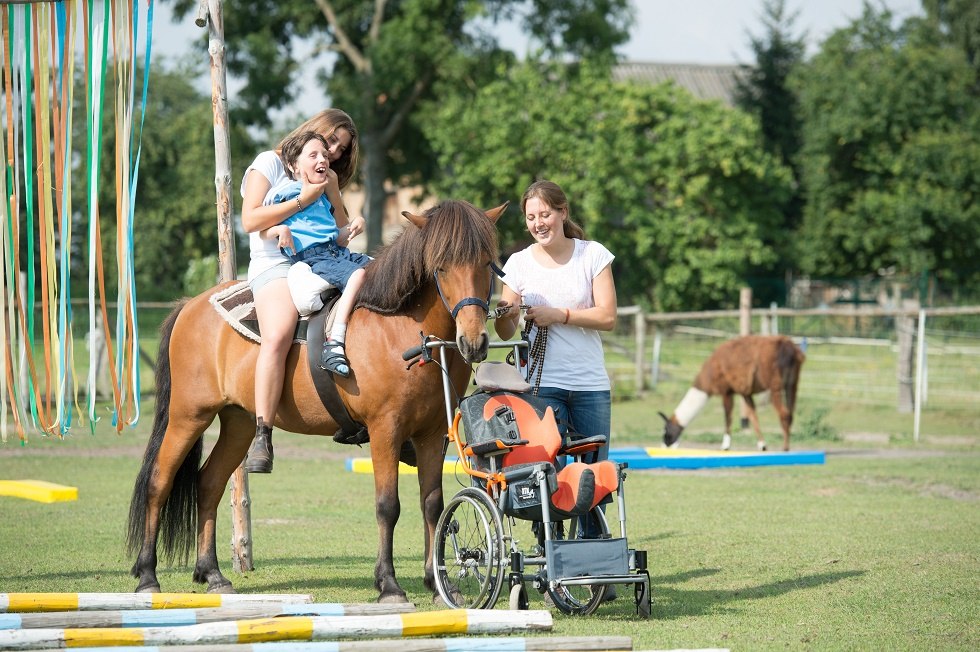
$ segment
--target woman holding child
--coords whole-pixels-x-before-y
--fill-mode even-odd
[[[324,138],[327,169],[313,182],[303,170],[295,180],[300,182],[299,193],[287,201],[275,202],[277,192],[293,181],[281,156],[281,147],[260,153],[246,170],[242,183],[242,224],[249,237],[250,260],[247,279],[253,293],[262,341],[256,364],[255,381],[256,435],[247,457],[246,470],[250,472],[270,473],[273,465],[272,428],[283,387],[286,357],[291,347],[299,314],[288,289],[287,276],[292,263],[279,246],[289,243],[280,233],[266,231],[307,208],[324,195],[331,206],[338,230],[345,230],[348,240],[364,230],[363,218],[349,219],[340,192],[352,181],[358,157],[358,134],[351,118],[342,110],[331,108],[320,112],[301,125],[284,139],[284,143],[304,132],[315,132]]]

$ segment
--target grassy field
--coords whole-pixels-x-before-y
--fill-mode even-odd
[[[653,587],[653,619],[638,620],[626,593],[586,619],[555,614],[554,635],[629,635],[636,649],[722,647],[738,650],[813,649],[976,650],[980,645],[980,448],[975,416],[951,415],[949,427],[914,444],[903,425],[910,417],[856,406],[836,407],[818,416],[810,433],[794,438],[794,448],[828,450],[825,465],[684,471],[631,471],[627,482],[630,546],[648,550]],[[125,517],[152,410],[146,404],[140,424],[117,437],[105,419],[94,436],[82,432],[62,441],[34,437],[25,448],[12,441],[0,448],[0,479],[41,479],[79,487],[78,502],[47,504],[0,496],[0,592],[69,591],[133,591],[136,582],[127,574],[132,562],[123,549]],[[239,591],[309,593],[323,602],[361,602],[374,600],[373,575],[376,541],[372,476],[345,472],[345,456],[367,454],[366,450],[340,447],[328,439],[279,434],[275,474],[250,478],[256,570],[239,576],[230,570],[230,513],[225,503],[219,516],[219,560]],[[395,559],[399,580],[419,610],[436,608],[422,585],[422,527],[414,478],[402,476],[402,517],[396,530]],[[683,385],[640,401],[618,402],[614,405],[615,445],[653,445],[659,432],[657,408],[669,412]],[[682,442],[690,446],[717,446],[721,408],[715,399]],[[200,591],[186,567],[161,568],[160,581],[166,591]],[[776,423],[769,407],[759,410],[773,442]],[[824,404],[803,400],[798,423]],[[750,434],[735,437],[736,448],[755,448]],[[446,496],[456,492],[456,480],[445,476]],[[532,608],[545,608],[537,593],[532,594]]]

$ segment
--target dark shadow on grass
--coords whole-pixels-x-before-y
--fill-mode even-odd
[[[810,589],[864,575],[867,571],[844,571],[835,573],[825,573],[799,577],[756,586],[732,590],[713,590],[709,589],[690,591],[667,589],[656,587],[651,590],[654,600],[654,613],[660,618],[669,619],[703,615],[733,609],[741,602],[785,594],[793,591]]]
[[[736,613],[741,602],[785,594],[792,591],[810,589],[864,575],[866,571],[848,571],[803,576],[762,585],[731,590],[702,589],[698,590],[684,590],[664,587],[663,582],[680,582],[689,577],[714,574],[718,569],[706,569],[660,578],[651,578],[652,616],[653,620],[664,620],[723,613]],[[635,620],[632,591],[620,591],[621,599],[599,610],[611,620]]]

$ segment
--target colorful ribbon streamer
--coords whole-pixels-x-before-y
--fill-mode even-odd
[[[0,141],[0,159],[5,164],[0,179],[0,250],[0,314],[3,320],[0,337],[4,352],[0,377],[0,439],[7,440],[10,419],[23,442],[30,427],[62,437],[72,428],[73,414],[80,413],[74,353],[74,317],[71,304],[71,271],[82,267],[73,238],[72,161],[83,160],[87,241],[88,333],[101,329],[107,346],[113,403],[113,423],[118,431],[138,420],[140,397],[138,327],[136,307],[134,232],[138,171],[150,67],[153,0],[146,1],[142,91],[137,105],[136,78],[139,72],[137,49],[141,30],[140,7],[131,0],[64,0],[0,6],[5,113],[5,138]],[[114,267],[117,273],[115,348],[111,337],[100,224],[99,185],[103,165],[111,161],[116,169],[116,241]],[[76,61],[81,40],[84,70],[85,143],[73,138]],[[93,432],[97,421],[96,384],[101,352],[90,345],[89,372],[85,384],[87,420]],[[103,102],[108,87],[115,97],[115,157],[103,156]],[[109,57],[113,59],[114,86],[108,86]]]

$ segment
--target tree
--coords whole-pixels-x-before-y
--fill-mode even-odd
[[[793,25],[800,12],[787,15],[785,8],[785,0],[764,0],[762,18],[765,29],[764,36],[750,36],[750,44],[755,57],[755,65],[740,65],[743,75],[736,81],[736,105],[759,119],[765,144],[768,150],[789,164],[793,161],[800,147],[800,131],[797,96],[789,81],[790,75],[804,59],[805,49],[805,33],[797,36],[792,35]]]
[[[610,58],[613,47],[626,41],[632,14],[628,0],[529,0],[347,0],[315,0],[315,7],[301,0],[231,0],[225,3],[225,28],[229,71],[248,80],[233,108],[233,118],[250,125],[268,124],[268,110],[282,106],[291,96],[291,82],[299,65],[295,58],[299,44],[305,41],[337,55],[321,76],[333,103],[349,112],[359,128],[369,250],[380,244],[386,180],[418,182],[431,172],[432,154],[415,123],[421,100],[431,99],[436,82],[452,80],[442,88],[477,87],[489,82],[492,72],[513,62],[513,54],[501,49],[489,28],[499,19],[517,16],[547,54],[587,58],[595,56]],[[197,8],[197,0],[173,0],[178,18]]]
[[[922,0],[932,27],[937,31],[943,41],[962,50],[969,64],[973,68],[975,75],[972,91],[975,96],[980,94],[980,4],[973,0]]]
[[[787,13],[784,0],[764,0],[762,21],[765,29],[763,36],[750,36],[750,44],[755,57],[755,65],[741,65],[742,76],[736,81],[736,105],[758,119],[766,149],[792,170],[794,182],[792,196],[786,205],[781,230],[790,234],[798,229],[802,218],[804,200],[799,182],[799,165],[797,160],[801,139],[798,99],[789,81],[792,73],[804,61],[805,47],[805,33],[793,36],[793,25],[800,12]],[[787,237],[777,244],[780,259],[772,268],[756,272],[761,276],[782,276],[785,271],[794,269],[797,258],[797,238]],[[776,296],[759,296],[764,301],[781,298]]]
[[[872,275],[884,270],[913,275],[932,270],[957,282],[976,277],[980,245],[980,227],[977,210],[980,181],[980,134],[976,98],[969,93],[975,75],[961,50],[936,44],[937,40],[922,32],[923,22],[914,20],[896,28],[888,11],[877,12],[866,5],[863,16],[829,38],[818,55],[800,71],[799,83],[804,129],[803,178],[808,199],[801,236],[806,245],[801,256],[802,270],[813,275],[843,277]]]
[[[535,178],[548,178],[560,184],[569,196],[572,217],[584,226],[588,237],[603,242],[617,257],[614,269],[621,301],[642,303],[665,311],[734,305],[748,269],[774,261],[773,239],[785,236],[776,230],[790,185],[789,171],[761,148],[757,123],[747,115],[713,102],[696,101],[690,94],[670,84],[657,86],[613,82],[605,68],[581,67],[532,63],[499,73],[500,78],[469,96],[450,98],[426,112],[425,133],[437,153],[441,172],[433,186],[442,195],[464,195],[487,207],[508,199],[514,203],[501,223],[505,251],[525,245],[528,237],[517,203],[525,187]]]

